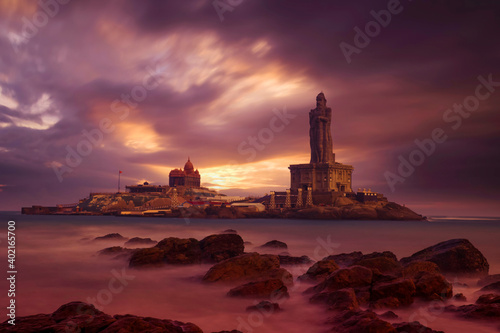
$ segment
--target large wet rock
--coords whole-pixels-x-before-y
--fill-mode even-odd
[[[202,253],[202,262],[220,262],[227,259],[241,255],[244,253],[244,244],[243,240],[240,235],[227,233],[225,234],[221,234],[211,235],[207,237],[200,241],[200,246]]]
[[[331,274],[327,279],[311,289],[313,291],[317,293],[325,290],[328,291],[333,291],[345,288],[354,288],[370,286],[372,282],[373,275],[372,270],[362,266],[351,266],[353,267],[337,270]]]
[[[414,276],[414,278],[416,289],[416,296],[428,300],[435,300],[451,298],[453,293],[452,284],[448,282],[444,276],[438,273],[421,272]]]
[[[156,247],[141,249],[134,251],[129,261],[129,267],[134,268],[139,267],[146,268],[155,267],[159,267],[165,265],[164,259],[164,251]]]
[[[200,241],[193,238],[185,239],[172,237],[164,239],[151,248],[139,249],[134,251],[130,259],[129,267],[152,267],[161,266],[167,264],[183,265],[187,264],[214,263],[218,262],[240,255],[244,253],[244,247],[242,238],[238,235],[234,234],[221,234],[209,236]]]
[[[397,333],[396,329],[388,322],[381,319],[373,312],[368,310],[366,311],[354,311],[346,310],[328,320],[328,324],[333,324],[331,332],[344,333]]]
[[[358,260],[355,264],[357,265],[366,267],[371,269],[375,269],[384,274],[390,273],[395,274],[399,274],[403,266],[395,259],[383,256],[379,256],[381,257],[370,258]]]
[[[418,252],[409,257],[403,258],[400,261],[405,265],[411,262],[418,261],[430,261],[436,263],[443,273],[450,273],[464,275],[472,275],[476,276],[487,275],[489,270],[489,265],[486,259],[480,251],[476,248],[466,239],[452,239],[432,246]]]
[[[416,288],[414,282],[410,279],[400,279],[386,283],[383,283],[373,286],[371,292],[371,296],[372,306],[376,308],[388,307],[389,308],[397,308],[401,306],[407,306],[413,303],[413,298],[416,292]]]
[[[98,310],[92,305],[81,302],[71,302],[61,306],[51,314],[42,314],[31,316],[20,317],[16,318],[16,325],[14,326],[6,322],[0,324],[0,332],[33,333],[72,332],[105,333],[125,333],[148,332],[181,333],[203,333],[201,329],[194,324],[162,319],[151,318],[147,318],[130,315],[121,316],[117,315],[113,317]]]
[[[404,266],[402,271],[403,277],[408,278],[412,278],[416,276],[418,274],[422,272],[435,273],[440,273],[440,271],[439,267],[435,263],[428,261],[413,261]]]
[[[316,283],[323,282],[330,274],[339,269],[339,267],[334,260],[322,260],[317,262],[308,269],[306,273],[298,277],[299,280],[305,282]]]
[[[156,246],[154,246],[164,251],[164,261],[169,264],[192,264],[201,262],[201,251],[199,241],[193,238],[185,239],[178,238],[172,237],[161,240]]]
[[[129,267],[154,267],[161,266],[165,264],[193,264],[201,262],[201,251],[198,240],[192,238],[188,239],[183,239],[171,237],[159,242],[156,246],[151,248],[139,249],[133,252],[129,262]]]
[[[252,282],[236,287],[230,290],[227,295],[231,297],[239,297],[259,299],[273,299],[273,301],[289,297],[288,290],[281,279],[270,279],[260,281]]]
[[[346,288],[331,292],[323,292],[316,294],[310,298],[310,302],[314,304],[326,304],[330,310],[359,310],[359,304],[357,300],[355,292],[352,288]]]
[[[341,268],[345,268],[350,266],[357,265],[358,262],[362,260],[376,259],[377,258],[384,257],[392,260],[397,261],[395,254],[389,251],[379,252],[375,252],[368,254],[364,254],[358,251],[348,253],[343,253],[336,255],[330,255],[322,260],[334,260]]]
[[[284,269],[280,267],[279,258],[275,255],[261,255],[257,253],[249,253],[233,258],[224,261],[217,264],[210,268],[203,278],[203,281],[208,282],[230,282],[247,281],[259,279],[265,279],[276,278],[284,281],[288,285],[292,283],[293,279],[290,273]]]

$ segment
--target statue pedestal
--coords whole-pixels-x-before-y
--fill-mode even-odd
[[[289,167],[291,174],[291,190],[294,192],[300,189],[306,191],[309,186],[311,187],[313,192],[329,192],[333,191],[340,192],[352,192],[352,178],[353,166],[343,164],[336,162],[331,163],[320,163],[302,164],[290,165]]]

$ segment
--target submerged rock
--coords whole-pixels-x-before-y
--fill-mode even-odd
[[[126,246],[137,246],[150,245],[152,246],[157,244],[158,242],[149,238],[145,238],[135,237],[130,239],[123,245]]]
[[[134,250],[121,247],[122,246],[112,246],[114,247],[109,247],[101,250],[99,251],[98,252],[99,255],[104,255],[108,256],[111,255],[115,256],[125,254],[131,254]]]
[[[466,239],[452,239],[432,246],[418,252],[409,257],[403,258],[400,261],[405,265],[415,261],[431,261],[438,265],[438,266],[443,273],[451,273],[465,275],[472,275],[476,276],[487,275],[489,270],[489,265],[486,259],[480,251],[476,248]]]
[[[259,311],[257,312],[265,313],[266,315],[282,311],[279,304],[277,303],[273,303],[269,301],[262,301],[256,305],[247,307],[246,310],[248,312]]]
[[[124,237],[118,233],[111,233],[103,236],[96,237],[94,240],[95,241],[125,241],[129,239],[125,237]]]
[[[288,249],[288,247],[286,243],[276,240],[272,240],[258,247],[260,248],[264,248],[283,249]]]

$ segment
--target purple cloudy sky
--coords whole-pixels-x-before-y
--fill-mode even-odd
[[[60,0],[24,1],[0,0],[0,210],[17,210],[31,204],[50,205],[75,202],[92,191],[116,191],[118,170],[122,170],[122,184],[133,184],[147,180],[155,184],[167,184],[169,169],[183,166],[188,156],[200,171],[203,185],[231,194],[260,194],[290,186],[287,165],[309,162],[308,111],[315,106],[315,96],[323,90],[333,111],[333,139],[337,161],[354,165],[353,187],[371,188],[426,215],[464,215],[499,216],[500,84],[478,88],[480,75],[487,81],[500,82],[500,3],[488,0],[355,1],[342,4],[332,1],[303,1],[229,0],[216,2],[201,0],[167,1],[124,0],[102,1]],[[435,128],[441,128],[447,138],[403,181],[389,187],[386,172],[398,174],[399,155],[407,159],[416,148],[414,141],[428,139]],[[355,27],[365,30],[374,13],[389,9],[393,11],[386,27],[369,23],[370,41],[358,38],[355,51]],[[446,111],[465,101],[473,111]],[[79,151],[83,157],[68,159],[68,151]],[[347,62],[340,44],[352,51]],[[90,145],[83,133],[95,134]]]

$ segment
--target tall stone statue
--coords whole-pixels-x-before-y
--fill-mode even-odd
[[[316,96],[316,100],[317,104],[316,109],[312,109],[309,114],[310,126],[310,136],[311,158],[310,163],[334,163],[333,148],[331,129],[331,117],[332,113],[331,108],[326,108],[326,98],[322,92]]]

